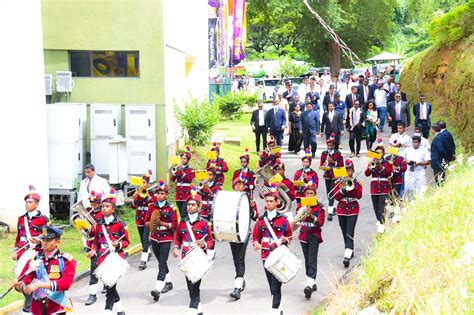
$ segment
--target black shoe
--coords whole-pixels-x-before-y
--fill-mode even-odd
[[[345,268],[348,268],[350,263],[350,259],[346,257],[345,257],[343,261],[343,264]]]
[[[155,302],[159,300],[160,296],[160,292],[156,290],[152,290],[151,293],[152,296]]]
[[[94,304],[97,300],[97,296],[95,295],[90,294],[88,297],[88,298],[85,303],[86,306]]]
[[[198,315],[203,315],[203,312],[199,312],[199,313],[196,314]]]
[[[305,298],[308,299],[310,299],[313,291],[311,287],[307,286],[304,289]]]
[[[235,299],[237,300],[241,298],[241,289],[237,288],[234,288],[234,291],[230,293],[230,296]]]
[[[173,285],[172,282],[167,282],[161,291],[161,293],[166,293],[173,289]]]
[[[312,288],[313,292],[317,291],[317,286],[315,283]]]
[[[329,221],[332,221],[332,218],[333,216],[330,212],[327,217],[328,222]]]
[[[107,290],[107,286],[104,285],[102,289],[101,294],[106,294]]]
[[[139,270],[143,270],[147,268],[146,262],[142,261],[141,261],[138,268]]]
[[[117,312],[117,315],[125,315],[125,312],[123,311],[121,312]]]

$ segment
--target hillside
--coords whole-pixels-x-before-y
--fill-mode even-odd
[[[474,164],[471,160],[471,165],[463,164],[457,165],[449,180],[444,187],[431,189],[424,195],[408,206],[407,211],[398,225],[392,226],[383,237],[376,239],[370,253],[353,272],[345,283],[341,284],[329,298],[328,304],[318,311],[330,314],[355,314],[370,306],[376,315],[378,311],[394,314],[405,313],[436,314],[460,314],[474,310],[473,290],[474,276],[474,213],[472,209],[474,198],[472,194],[474,187]]]

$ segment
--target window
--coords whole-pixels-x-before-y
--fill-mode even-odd
[[[69,51],[70,69],[74,77],[139,77],[139,51]]]

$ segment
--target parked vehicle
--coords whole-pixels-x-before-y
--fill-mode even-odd
[[[262,79],[256,79],[255,82],[255,87],[260,99],[266,102],[272,102],[275,96],[274,90],[275,92],[275,88],[280,80],[279,79],[271,78],[264,78]]]

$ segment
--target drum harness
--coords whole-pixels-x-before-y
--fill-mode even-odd
[[[267,228],[270,233],[269,244],[270,245],[269,250],[272,251],[271,245],[272,243],[276,243],[278,248],[281,244],[280,238],[277,237],[273,229],[273,228],[268,220],[268,219],[265,215],[264,220],[265,224]],[[286,229],[286,225],[285,223],[284,230],[285,231]],[[268,231],[267,234],[268,236]],[[277,244],[280,243],[279,245]],[[262,240],[263,242],[263,239]]]

